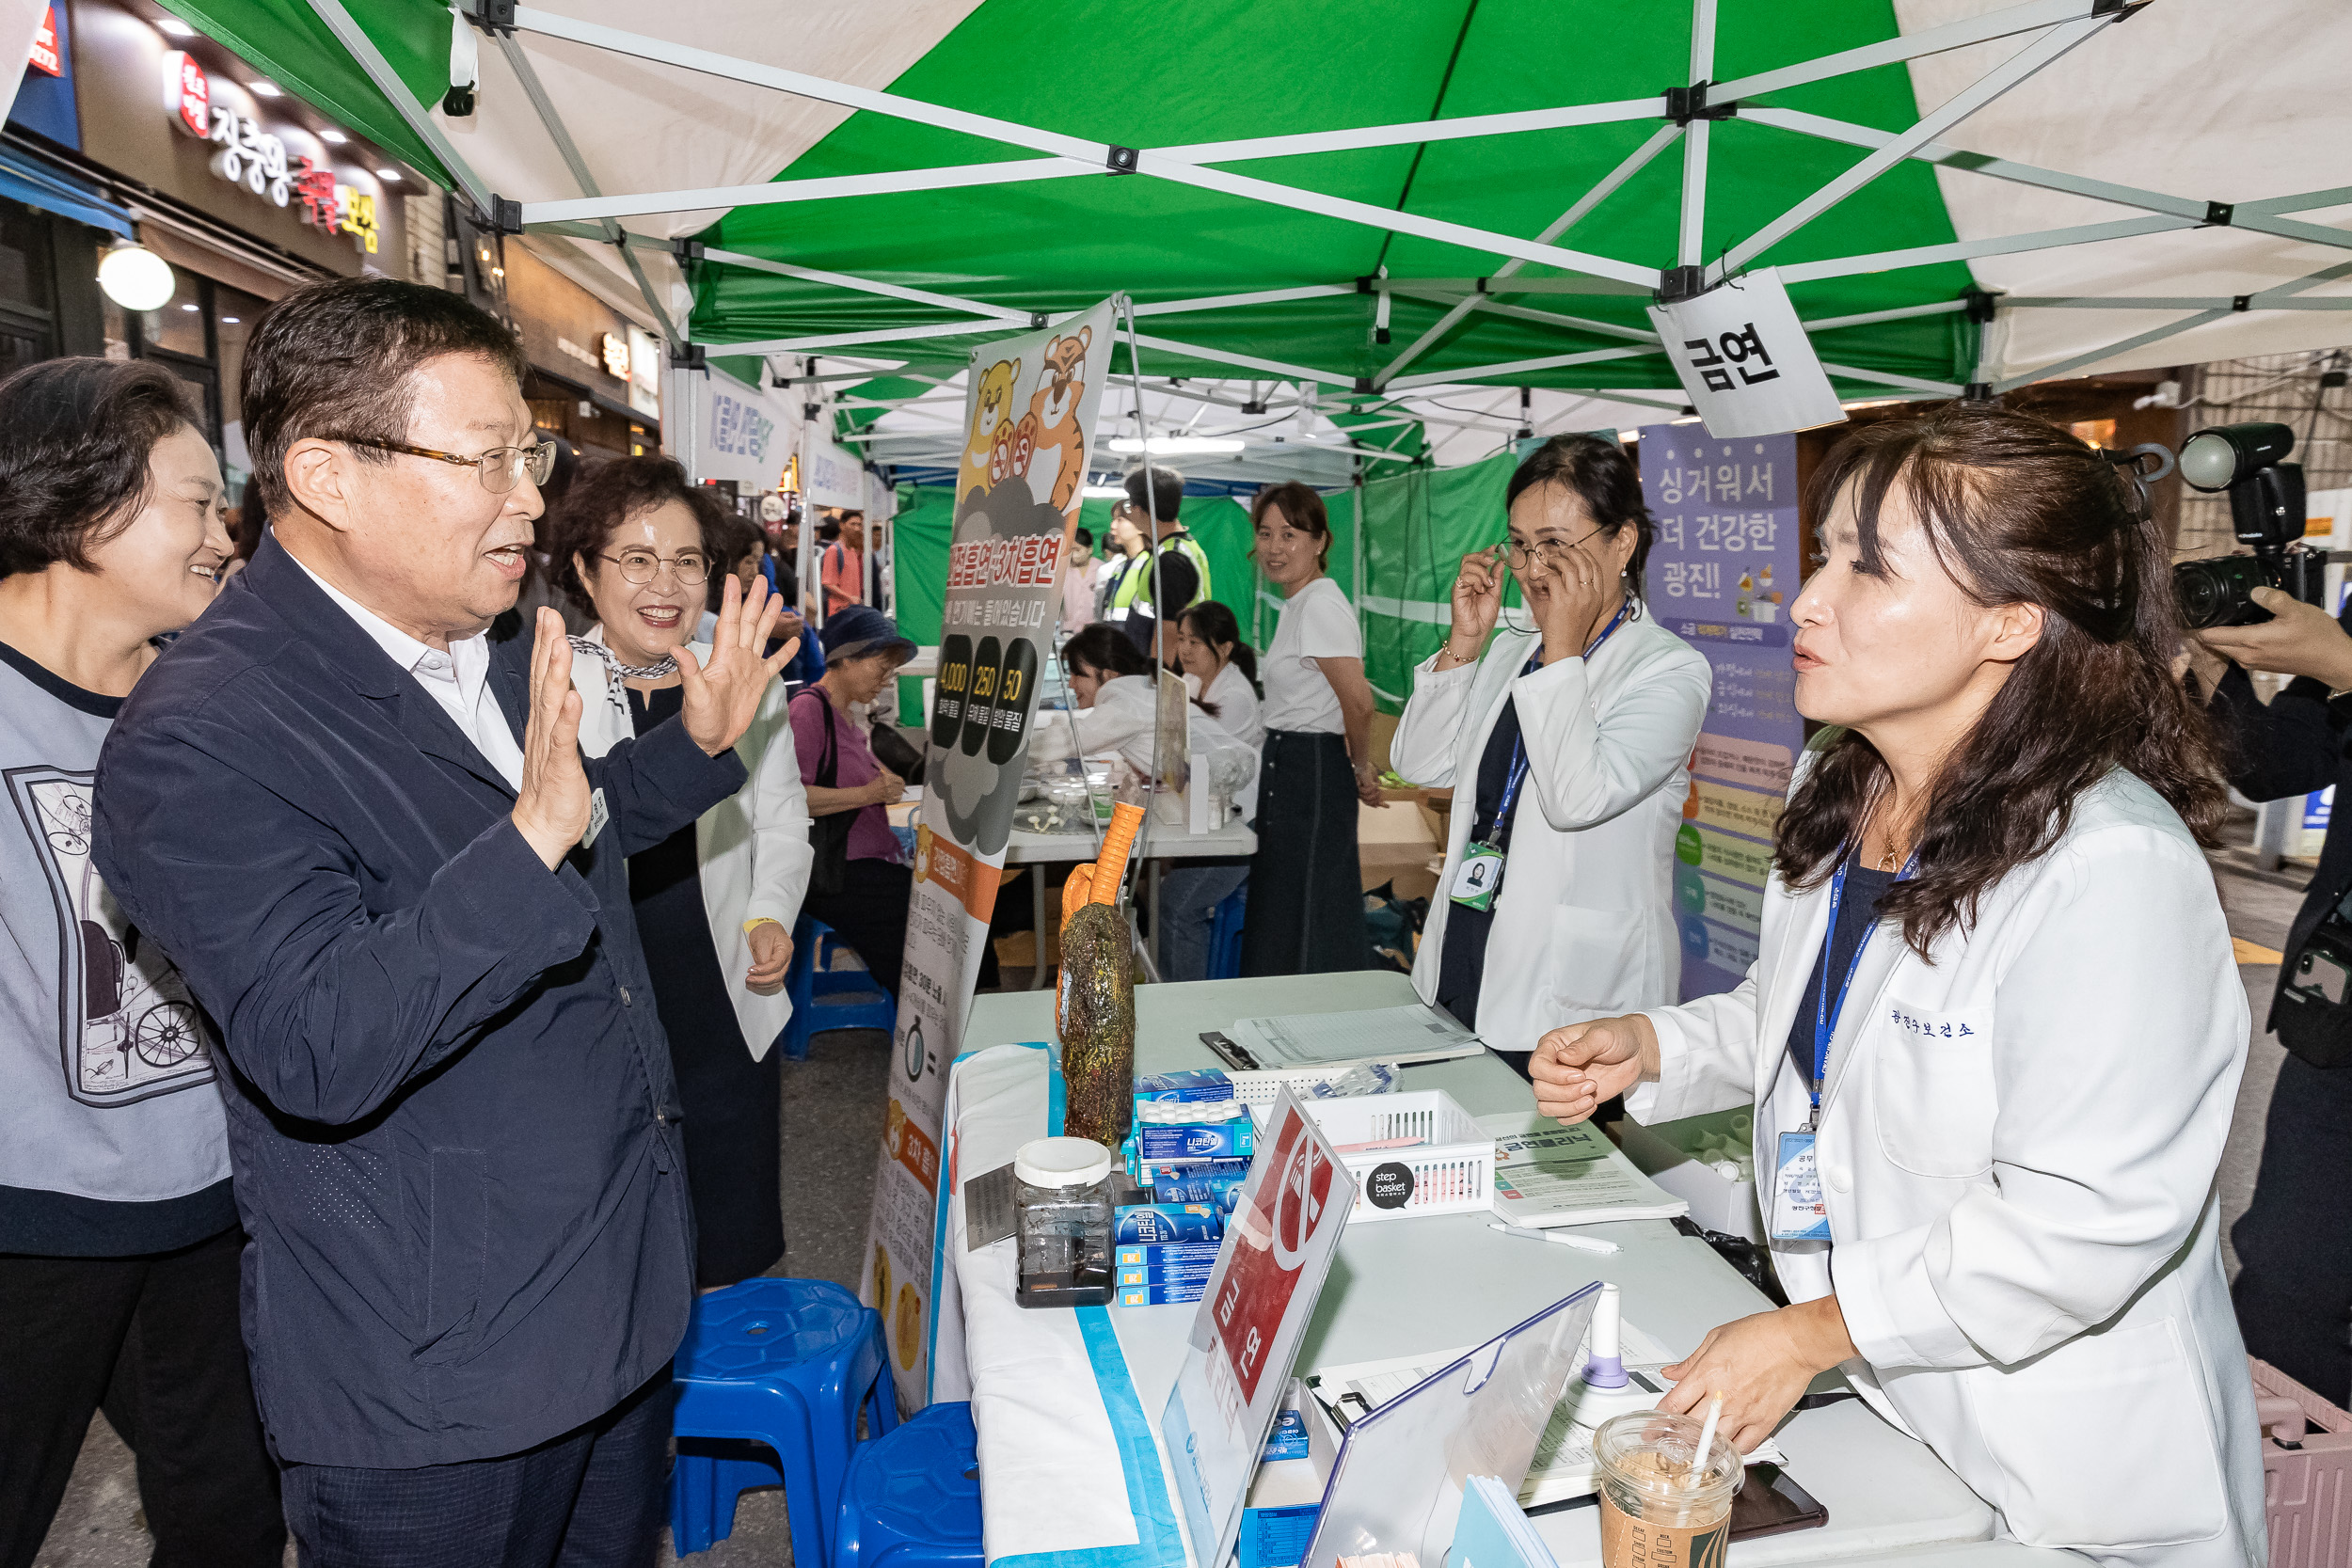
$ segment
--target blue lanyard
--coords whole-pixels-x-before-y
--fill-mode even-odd
[[[1827,930],[1824,935],[1820,964],[1821,983],[1817,998],[1817,1013],[1814,1035],[1814,1066],[1809,1091],[1813,1115],[1808,1117],[1808,1129],[1818,1120],[1828,1054],[1845,1001],[1876,923],[1866,929],[1837,987],[1834,1003],[1830,991],[1830,955],[1835,942],[1847,867],[1846,860],[1842,857],[1831,883]],[[1915,851],[1897,876],[1897,881],[1908,879],[1916,869],[1918,860]]]
[[[1483,842],[1489,847],[1500,847],[1511,818],[1517,797],[1529,768],[1522,738],[1516,741],[1508,778],[1488,833]],[[1631,602],[1629,598],[1583,651],[1582,657],[1589,659],[1626,620],[1631,609]],[[1541,648],[1530,657],[1519,672],[1521,678],[1541,667]]]

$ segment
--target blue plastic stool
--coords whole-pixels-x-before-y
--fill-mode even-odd
[[[980,1494],[976,1459],[976,1434],[968,1402],[930,1404],[884,1439],[861,1446],[850,1461],[834,1523],[832,1568],[977,1568],[983,1561]]]
[[[894,1031],[898,1007],[889,995],[872,983],[864,971],[834,972],[830,968],[834,950],[843,947],[831,927],[804,914],[797,921],[793,936],[794,953],[786,983],[794,1012],[781,1038],[787,1060],[804,1060],[815,1034],[838,1029],[866,1028]]]
[[[856,1439],[858,1410],[868,1410],[870,1433],[879,1437],[898,1423],[881,1317],[838,1285],[816,1280],[762,1277],[701,1296],[675,1362],[676,1458],[669,1483],[669,1512],[675,1551],[680,1556],[706,1549],[731,1533],[738,1494],[755,1486],[785,1485],[795,1562],[820,1563],[826,1560],[826,1537]],[[772,1461],[752,1445],[764,1445],[776,1455]]]
[[[1208,959],[1208,979],[1227,979],[1238,977],[1241,972],[1242,936],[1248,904],[1248,885],[1246,879],[1243,885],[1221,900],[1213,910]]]

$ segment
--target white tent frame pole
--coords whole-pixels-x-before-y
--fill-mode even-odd
[[[1746,99],[1849,73],[1958,49],[2040,28],[2092,18],[2099,9],[2093,0],[2032,0],[2022,4],[1910,35],[1899,37],[1713,85],[1708,95],[1714,103]]]
[[[1352,284],[1312,285],[1134,305],[1133,313],[1137,318],[1319,298],[1358,293],[1359,290]]]
[[[2233,298],[2225,296],[2202,297],[2161,297],[2114,296],[2110,297],[2003,296],[1999,300],[2000,309],[2132,309],[2148,310],[2234,310]],[[2248,309],[2329,310],[2352,309],[2352,296],[2332,296],[2316,299],[2281,299],[2265,304],[2250,303],[2262,296],[2249,294]]]
[[[311,10],[325,23],[413,133],[425,142],[476,209],[485,215],[493,212],[493,199],[488,187],[458,152],[445,133],[415,98],[373,41],[352,17],[341,0],[308,0]]]
[[[1027,326],[1031,312],[891,283],[781,261],[720,247],[705,246],[700,253],[704,260],[850,290],[948,309],[962,310]]]
[[[1666,125],[1657,131],[1540,234],[1539,239],[1549,244],[1581,221],[1683,134],[1682,126]],[[1480,296],[1471,296],[1452,307],[1447,313],[1374,377],[1375,388],[1382,388],[1484,302]],[[1526,263],[1515,257],[1502,263],[1492,276],[1498,279],[1513,276]]]
[[[525,93],[584,197],[595,198],[602,192],[530,60],[512,34],[501,33],[497,37],[503,57],[523,87]],[[667,309],[662,305],[647,273],[628,242],[628,237],[617,222],[608,219],[602,225],[607,242],[615,245],[668,344],[680,345],[686,341]]]
[[[2198,223],[2183,217],[2148,216],[1893,250],[1812,261],[1782,264],[1777,270],[1785,285],[1969,259],[2066,246],[2200,227]]]
[[[1393,379],[1389,385],[1391,389],[1406,390],[1419,387],[1469,382],[1473,378],[1527,372],[1624,358],[1663,355],[1665,350],[1655,342],[1634,346],[1551,356],[1475,367],[1467,367]]]
[[[903,171],[525,203],[519,209],[525,229],[571,222],[630,216],[956,188],[1079,176],[1107,175],[1110,170],[1057,157],[1006,161]]]
[[[1520,134],[1656,118],[1664,111],[1663,95],[1595,103],[1400,123],[1367,128],[1283,135],[1168,147],[1156,150],[1161,156],[1193,164],[1218,164],[1459,139]]]
[[[2039,381],[2051,379],[2139,347],[2189,330],[2237,312],[2232,306],[2202,310],[2183,320],[1994,383],[1994,391],[2003,392]],[[2342,262],[2265,291],[2274,299],[2283,299],[2352,273],[2352,262]],[[2248,297],[2249,309],[2262,308],[2260,294]],[[1978,380],[1985,379],[1980,369]],[[2343,303],[2352,307],[2352,298]]]
[[[2236,204],[2236,212],[2262,214],[2291,212],[2352,203],[2352,186],[2342,186],[2296,195],[2267,198]]]
[[[1709,283],[1721,281],[1912,154],[1913,150],[2018,86],[2110,24],[2107,17],[2059,24],[2032,41],[1832,181],[1732,247],[1708,272]]]
[[[1710,121],[1699,117],[1691,120],[1685,130],[1677,254],[1677,266],[1699,265],[1703,261],[1704,232]],[[1712,76],[1716,24],[1716,0],[1692,0],[1692,25],[1688,84],[1706,82]]]
[[[2198,224],[2208,222],[2209,202],[2046,169],[1930,141],[1910,150],[1910,159],[1951,169],[2191,219]],[[2352,201],[2352,188],[2297,196],[2233,206],[2231,226],[2312,243],[2352,247],[2352,234],[2276,215],[2280,213]],[[1773,127],[1859,147],[1881,149],[1896,139],[1892,134],[1812,114],[1766,106],[1742,110],[1742,118]]]

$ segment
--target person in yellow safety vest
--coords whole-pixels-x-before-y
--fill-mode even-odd
[[[1161,618],[1168,620],[1165,652],[1171,664],[1174,658],[1174,617],[1211,595],[1211,572],[1205,552],[1178,521],[1183,497],[1184,477],[1172,469],[1153,467],[1132,469],[1123,480],[1129,499],[1114,507],[1109,532],[1112,541],[1125,555],[1109,565],[1104,579],[1102,619],[1120,626],[1137,648],[1150,656]],[[1157,539],[1157,551],[1147,549],[1147,526]],[[1158,586],[1152,589],[1155,559]]]

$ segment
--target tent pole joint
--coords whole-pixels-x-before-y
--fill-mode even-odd
[[[1685,87],[1670,87],[1664,90],[1665,106],[1662,118],[1679,126],[1687,127],[1693,119],[1719,120],[1736,117],[1739,105],[1737,98],[1715,103],[1709,103],[1709,89],[1714,84],[1705,79]]]
[[[1973,403],[1989,403],[1994,398],[1994,388],[1991,382],[1977,381],[1968,383],[1963,392],[1963,400]]]
[[[512,37],[516,29],[516,0],[461,0],[460,12],[466,22],[477,30],[493,39]]]
[[[2252,297],[2249,293],[2233,296],[2231,310],[2234,313],[2243,313],[2250,310]]]
[[[2202,226],[2228,227],[2233,224],[2234,204],[2208,200]]]
[[[689,263],[702,261],[705,258],[706,245],[701,242],[685,238],[680,238],[673,241],[670,247],[675,260],[682,269]]]
[[[1139,149],[1132,147],[1112,144],[1107,147],[1104,162],[1105,166],[1113,175],[1131,175],[1138,172]]]
[[[1706,292],[1705,267],[1699,263],[1666,268],[1661,271],[1660,285],[1654,296],[1658,304],[1671,304],[1693,298]]]
[[[1989,325],[1994,319],[1998,294],[1971,285],[1963,294],[1967,321],[1979,326]]]
[[[491,212],[487,214],[485,226],[501,236],[523,234],[524,230],[522,216],[522,205],[519,201],[493,195],[491,198]]]
[[[674,342],[668,345],[668,364],[672,369],[704,372],[708,369],[706,345],[697,343],[683,343]]]

